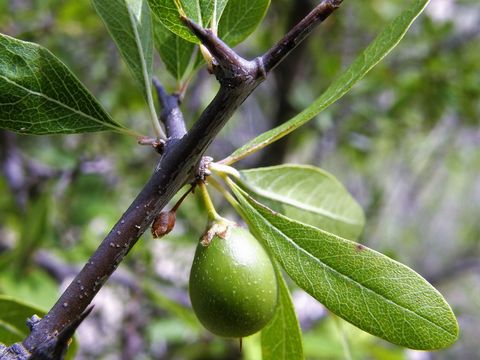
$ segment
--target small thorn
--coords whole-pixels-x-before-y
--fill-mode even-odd
[[[202,27],[190,19],[185,17],[180,17],[185,24],[200,41],[215,59],[219,66],[230,70],[232,67],[239,68],[250,71],[255,68],[254,64],[246,60],[241,57],[210,30]]]

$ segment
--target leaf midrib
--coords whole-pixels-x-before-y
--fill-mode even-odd
[[[3,321],[5,320],[0,319],[0,326],[9,331],[15,335],[22,337],[25,336],[24,332],[23,332],[15,326],[13,324]]]
[[[234,25],[229,26],[229,29],[222,37],[226,39],[233,32],[231,31],[235,32],[237,25],[243,22],[247,15],[247,10],[251,10],[256,5],[252,4],[251,5],[251,6],[247,8],[246,12],[245,10],[242,16],[236,19]]]
[[[275,194],[265,190],[259,189],[258,187],[246,184],[250,189],[258,195],[262,196],[269,199],[284,203],[286,204],[311,213],[320,215],[330,219],[340,221],[352,225],[361,227],[362,223],[348,218],[343,216],[338,215],[330,211],[305,204],[284,196]]]
[[[99,124],[100,125],[108,127],[114,130],[118,131],[121,127],[114,126],[108,122],[104,122],[99,119],[85,113],[81,111],[71,107],[66,104],[39,92],[31,90],[11,80],[7,77],[1,74],[0,77],[9,83],[23,90],[28,94],[35,96],[41,97],[50,102],[52,102],[66,109],[79,115],[89,119]]]
[[[450,333],[447,329],[427,318],[418,313],[413,310],[407,308],[397,303],[393,300],[386,297],[382,294],[377,292],[361,283],[353,279],[349,276],[337,270],[326,264],[312,255],[307,251],[301,247],[287,235],[282,231],[276,227],[271,223],[261,214],[257,210],[252,207],[252,208],[260,217],[264,219],[268,226],[278,233],[287,240],[287,242],[297,249],[299,252],[304,253],[307,257],[311,258],[320,265],[325,268],[349,281],[363,289],[367,291],[377,295],[387,302],[388,302],[424,320],[433,325],[437,328],[443,331],[449,335],[455,337],[455,334]]]
[[[150,75],[148,69],[143,46],[138,30],[132,10],[126,1],[125,6],[127,10],[131,26],[134,34],[135,42],[137,47],[141,65],[143,81],[143,85],[145,88],[145,95],[147,99],[152,126],[159,136],[163,136],[163,131],[160,127],[157,116],[154,104],[153,103],[152,91],[150,81]],[[143,16],[143,8],[144,4],[141,4],[142,8],[140,10],[141,12],[141,16]]]

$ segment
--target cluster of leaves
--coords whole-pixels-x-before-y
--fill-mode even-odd
[[[459,334],[456,319],[442,296],[426,281],[411,269],[371,249],[340,236],[356,239],[362,230],[364,219],[362,211],[344,188],[331,175],[313,167],[283,165],[277,167],[254,169],[240,172],[236,180],[241,187],[227,177],[227,182],[239,202],[237,207],[252,231],[264,244],[286,272],[297,284],[334,313],[362,329],[396,344],[415,349],[438,349],[452,344]],[[264,358],[303,358],[301,347],[301,336],[288,293],[281,279],[279,311],[273,321],[262,333],[262,347]],[[282,347],[277,343],[283,338]],[[268,207],[257,201],[267,203]]]
[[[237,207],[252,231],[276,259],[280,290],[278,310],[273,320],[262,332],[262,350],[264,359],[303,359],[301,333],[286,283],[283,279],[279,266],[301,287],[336,314],[362,329],[396,344],[417,349],[436,349],[448,346],[457,339],[458,329],[455,318],[442,296],[417,273],[385,256],[354,242],[363,229],[364,217],[362,210],[339,182],[331,175],[317,168],[301,166],[282,166],[273,168],[244,170],[226,181],[238,201]],[[152,98],[153,50],[155,46],[167,69],[176,80],[178,90],[184,89],[203,60],[197,50],[198,41],[183,24],[179,15],[185,16],[214,31],[228,44],[233,46],[244,40],[261,21],[269,5],[266,0],[195,1],[181,0],[161,1],[93,0],[94,6],[113,38],[148,104],[154,129],[159,137],[164,133],[158,122]],[[136,132],[116,122],[64,64],[45,48],[0,34],[0,127],[24,134],[61,134],[111,130],[136,136]],[[397,45],[414,20],[426,6],[428,0],[416,0],[378,36],[358,58],[306,109],[284,124],[260,135],[223,160],[222,164],[231,164],[285,136],[310,120],[344,95]],[[12,334],[21,334],[16,323],[4,319]]]
[[[167,68],[178,81],[190,77],[201,62],[201,58],[196,57],[196,49],[195,45],[198,41],[180,20],[178,9],[202,25],[217,27],[224,40],[231,45],[237,44],[246,38],[256,27],[263,17],[269,5],[269,1],[225,1],[221,2],[203,1],[200,7],[193,1],[177,2],[163,2],[149,1],[150,5],[145,1],[105,1],[95,0],[93,4],[116,43],[120,52],[142,92],[149,106],[153,125],[159,136],[164,135],[159,126],[152,97],[153,49],[154,43]],[[1,114],[0,127],[24,134],[66,134],[110,130],[133,135],[138,135],[135,131],[127,129],[112,119],[93,96],[61,61],[46,49],[38,45],[21,41],[2,34],[0,53],[0,108]],[[244,14],[244,18],[237,18],[238,13]]]

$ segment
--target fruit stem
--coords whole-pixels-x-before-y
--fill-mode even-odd
[[[197,185],[198,185],[202,199],[206,208],[209,221],[213,221],[221,219],[221,217],[216,211],[212,201],[208,193],[205,182],[203,181],[198,181]]]
[[[232,167],[227,165],[214,162],[213,162],[209,164],[209,169],[217,173],[222,176],[229,175],[234,177],[238,179],[241,177],[239,171]]]
[[[195,186],[196,185],[191,185],[191,186],[188,191],[185,192],[180,198],[171,210],[172,212],[176,212],[177,211],[179,207],[187,196],[194,190]]]
[[[224,197],[237,212],[240,212],[240,206],[238,202],[232,195],[232,194],[227,191],[215,178],[211,177],[209,179],[209,183]]]

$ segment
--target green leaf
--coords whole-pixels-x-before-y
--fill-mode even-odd
[[[215,0],[214,3],[213,13],[212,18],[212,26],[215,26],[218,30],[219,21],[221,18],[225,9],[225,8],[229,2],[233,2],[233,0]],[[215,19],[215,24],[214,22]]]
[[[25,321],[35,315],[42,317],[46,314],[46,312],[36,307],[6,295],[0,295],[0,342],[7,346],[9,346],[24,339],[30,333]],[[74,359],[78,347],[76,339],[69,345],[69,349],[66,355],[65,359]]]
[[[154,33],[155,45],[161,58],[165,64],[167,69],[178,82],[180,82],[191,67],[189,66],[193,55],[195,52],[195,44],[187,41],[169,30],[156,18],[154,21]]]
[[[162,24],[175,34],[188,41],[199,44],[199,41],[183,23],[180,18],[180,13],[184,13],[185,16],[201,25],[201,26],[206,27],[211,20],[214,8],[214,1],[210,0],[148,0],[152,12]]]
[[[41,194],[35,199],[30,200],[27,205],[25,214],[22,225],[20,238],[14,251],[15,255],[14,259],[8,264],[3,264],[3,261],[0,260],[0,270],[5,265],[6,265],[12,270],[14,269],[19,272],[25,271],[25,270],[32,262],[32,257],[34,253],[49,236],[48,227],[49,211],[52,207],[51,199],[51,195]]]
[[[1,319],[0,321],[0,344],[10,345],[17,342],[23,340],[24,336],[24,334],[19,330],[11,325],[12,324],[4,323]]]
[[[44,316],[45,312],[33,306],[27,304],[5,295],[0,295],[0,342],[8,346],[23,339],[29,332],[29,330],[26,324],[26,320],[35,314],[40,317]]]
[[[172,32],[184,39],[191,42],[199,44],[199,41],[183,23],[180,18],[181,13],[204,27],[218,27],[218,34],[225,42],[232,46],[238,44],[251,34],[262,20],[270,4],[270,0],[217,0],[213,1],[205,0],[148,0],[153,13],[162,24]],[[212,23],[214,19],[215,24]]]
[[[394,48],[401,40],[413,22],[428,4],[429,0],[415,0],[411,6],[405,10],[377,36],[377,37],[356,59],[350,67],[337,78],[322,95],[318,98],[308,107],[291,119],[279,126],[263,133],[235,151],[223,161],[223,163],[230,164],[243,158],[248,155],[261,149],[290,133],[313,118],[318,114],[343,96]]]
[[[62,62],[47,50],[36,44],[21,41],[0,33],[0,128],[7,129],[26,134],[38,134],[78,133],[111,130],[132,134],[134,133],[113,120],[90,93]]]
[[[263,328],[261,332],[262,360],[304,360],[303,352],[302,335],[300,327],[290,295],[287,285],[277,264],[275,264],[275,268],[277,276],[279,291],[278,303],[276,311],[272,320]]]
[[[396,344],[414,349],[429,350],[444,348],[452,344],[458,338],[458,325],[451,309],[439,292],[413,270],[379,253],[364,246],[290,219],[269,209],[258,203],[230,180],[229,184],[239,200],[242,212],[252,231],[265,245],[295,282],[334,313],[365,331]]]
[[[301,165],[282,165],[241,171],[240,182],[249,193],[253,193],[255,198],[274,210],[290,218],[322,229],[348,239],[356,239],[362,232],[365,220],[363,210],[338,180],[331,174],[316,167]]]
[[[166,137],[159,124],[152,95],[151,85],[152,81],[153,43],[153,35],[151,15],[147,0],[92,0],[94,6],[97,12],[102,19],[120,51],[121,54],[141,88],[144,96],[148,104],[150,113],[150,118],[153,127],[160,138]]]
[[[101,18],[116,44],[122,56],[132,73],[135,79],[139,84],[146,99],[148,99],[147,95],[151,92],[152,65],[153,57],[153,37],[151,16],[147,1],[145,0],[91,0],[96,11]]]
[[[234,46],[240,43],[248,37],[257,27],[264,17],[270,4],[270,0],[229,0],[221,17],[219,22],[218,31],[219,37],[230,46]]]
[[[49,275],[44,271],[30,264],[29,269],[22,268],[23,272],[19,272],[14,269],[1,269],[0,293],[28,303],[40,309],[49,309],[55,302],[58,299],[59,291],[57,282]],[[18,260],[15,257],[12,262]]]

